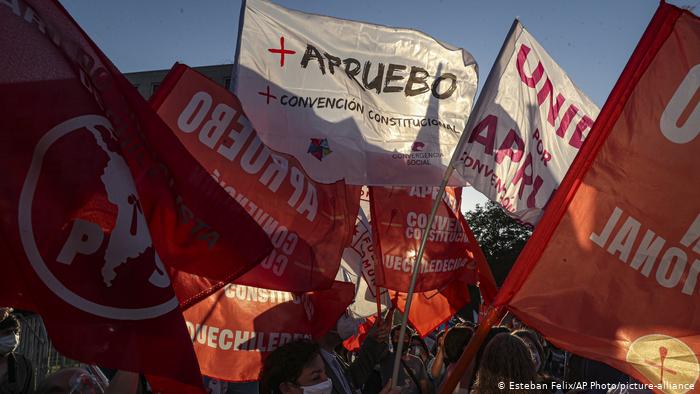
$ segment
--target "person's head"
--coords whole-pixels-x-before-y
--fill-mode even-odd
[[[525,343],[531,356],[532,361],[535,368],[536,372],[538,372],[542,369],[544,358],[544,350],[542,345],[538,336],[534,331],[527,329],[521,329],[513,332],[512,335],[514,335],[521,339]]]
[[[407,353],[410,347],[411,339],[413,335],[413,331],[410,327],[406,327],[402,349],[402,353]],[[401,325],[395,325],[391,330],[391,341],[394,351],[397,349],[399,340]]]
[[[480,347],[475,358],[475,368],[478,370],[483,354],[487,346],[492,339],[497,335],[502,333],[509,334],[510,330],[504,326],[495,326],[490,329]]]
[[[325,374],[325,365],[320,354],[320,348],[318,344],[307,340],[300,340],[285,344],[274,351],[265,360],[261,377],[261,392],[267,394],[271,393],[278,394],[329,394],[332,390],[332,383]]]
[[[455,326],[448,330],[444,342],[444,357],[446,364],[450,364],[456,362],[460,357],[471,338],[473,334],[473,330],[465,326]]]
[[[502,390],[497,385],[502,382],[527,383],[535,381],[536,373],[527,347],[523,341],[516,336],[505,333],[499,333],[493,337],[484,350],[479,368],[477,369],[475,392],[481,394],[497,393],[502,394],[527,392],[524,390],[510,390],[508,385]]]
[[[410,353],[420,358],[425,365],[429,361],[430,355],[428,348],[425,342],[418,336],[414,336],[411,338],[410,349]]]
[[[0,357],[4,357],[13,352],[18,347],[20,336],[20,322],[14,314],[9,312],[2,314],[0,322]]]

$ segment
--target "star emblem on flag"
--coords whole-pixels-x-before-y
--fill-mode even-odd
[[[325,157],[332,153],[332,151],[329,146],[327,138],[322,139],[318,138],[311,138],[310,141],[311,141],[307,152],[316,158],[320,161]]]

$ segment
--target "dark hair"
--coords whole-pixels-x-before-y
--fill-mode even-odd
[[[264,362],[263,369],[260,376],[260,393],[269,394],[269,393],[280,394],[279,386],[283,383],[288,382],[295,382],[300,376],[304,368],[310,363],[320,354],[320,346],[316,343],[305,339],[288,343],[278,348],[270,354]]]
[[[4,319],[0,320],[0,331],[4,331],[11,328],[14,332],[20,332],[21,327],[19,319],[13,314],[9,312]]]
[[[477,352],[475,359],[475,370],[478,370],[480,363],[486,348],[489,343],[493,338],[499,334],[504,333],[509,334],[510,330],[504,326],[495,326],[490,329],[481,345],[481,346]]]
[[[414,331],[411,327],[407,325],[406,327],[405,338],[410,338],[415,334]],[[392,337],[395,333],[400,331],[401,326],[402,325],[398,324],[393,326],[390,333]]]
[[[414,336],[415,334],[414,330],[409,326],[407,324],[404,338],[404,342],[410,342]],[[395,336],[393,335],[398,333],[401,327],[401,325],[394,325],[390,331],[390,335],[389,339],[393,342],[394,337]]]
[[[416,335],[411,337],[411,343],[409,344],[414,345],[412,344],[417,343],[423,350],[426,354],[429,354],[429,350],[427,345],[424,340],[420,337]]]
[[[515,331],[510,334],[518,337],[524,341],[529,351],[533,350],[537,352],[540,360],[540,364],[539,369],[542,369],[545,361],[545,352],[539,337],[535,332],[529,329],[520,329]],[[528,343],[531,343],[534,347],[534,349],[531,348]]]
[[[507,384],[503,390],[498,387],[499,382],[531,383],[536,381],[536,373],[527,346],[518,336],[501,333],[493,337],[484,350],[480,366],[477,371],[474,392],[478,394],[500,394],[533,392],[529,390],[511,390]]]
[[[473,335],[473,331],[471,328],[464,326],[455,326],[448,330],[444,340],[444,354],[445,362],[448,364],[458,361],[468,343]]]

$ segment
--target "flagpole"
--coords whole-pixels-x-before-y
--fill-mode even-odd
[[[229,87],[229,91],[235,92],[237,86],[237,82],[238,74],[237,72],[238,68],[241,44],[242,32],[244,23],[246,6],[246,0],[242,0],[239,15],[239,20],[237,42],[236,49],[231,76],[231,81]]]
[[[439,393],[440,394],[451,394],[461,379],[465,371],[469,366],[475,357],[481,345],[484,341],[490,330],[501,319],[505,313],[505,307],[491,307],[484,320],[479,326],[460,357],[451,373],[447,376]]]
[[[471,130],[473,129],[476,118],[472,115],[478,112],[483,103],[484,95],[480,94],[475,104],[445,172],[433,204],[430,215],[427,222],[426,231],[423,232],[417,256],[414,263],[412,276],[403,313],[402,318],[395,358],[393,367],[392,380],[394,387],[398,387],[398,377],[407,323],[413,296],[429,232],[440,204],[445,193],[445,189],[454,170],[454,166]],[[497,56],[495,62],[490,71],[484,84],[485,89],[497,73],[500,74],[500,67],[497,67],[500,60],[510,44],[514,45],[514,41],[510,40],[516,30],[520,25],[518,19],[515,19]]]
[[[446,186],[451,176],[454,169],[452,163],[458,154],[457,148],[451,159],[440,186],[429,216],[425,231],[423,233],[417,256],[413,267],[413,271],[404,309],[402,314],[402,318],[398,341],[394,363],[392,376],[392,380],[394,387],[399,387],[398,380],[399,369],[401,365],[401,359],[407,323],[413,296],[420,268],[425,246],[427,242],[428,234],[434,220],[434,218],[444,195]],[[464,138],[465,133],[464,131],[460,143]],[[458,147],[463,144],[458,143]]]

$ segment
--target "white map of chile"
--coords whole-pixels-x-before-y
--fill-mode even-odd
[[[104,141],[101,133],[95,127],[89,127],[98,145],[108,156],[108,160],[101,178],[106,190],[108,200],[117,206],[117,215],[115,225],[111,232],[105,254],[105,261],[101,271],[105,286],[110,287],[117,276],[116,268],[126,263],[128,259],[137,258],[153,244],[137,195],[136,188],[127,164],[120,155],[110,150]],[[155,253],[155,260],[156,268],[148,281],[159,287],[167,287],[170,283],[159,256]]]

